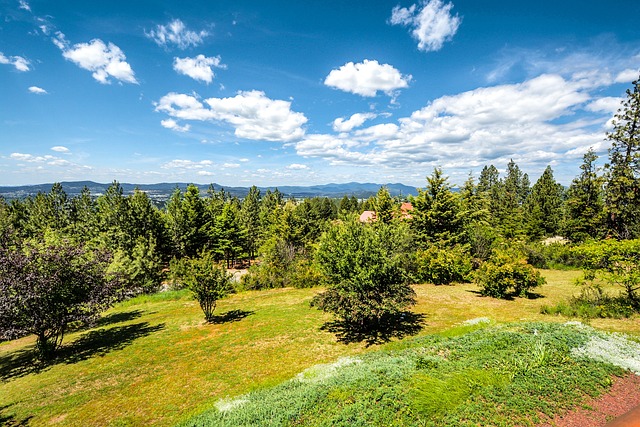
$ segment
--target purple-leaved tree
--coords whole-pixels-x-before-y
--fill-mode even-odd
[[[42,359],[49,359],[61,344],[66,330],[71,323],[85,324],[94,320],[115,301],[120,286],[117,277],[105,275],[109,259],[108,254],[88,250],[81,246],[69,243],[44,247],[28,247],[21,250],[11,250],[0,247],[0,338],[11,339],[28,334],[33,334],[37,336],[36,350]]]

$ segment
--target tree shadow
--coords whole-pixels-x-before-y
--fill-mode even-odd
[[[509,301],[513,301],[517,298],[530,299],[534,300],[536,299],[547,298],[542,294],[534,292],[528,292],[523,295],[512,293],[507,294],[500,298],[496,298],[496,299],[504,300]],[[484,295],[481,291],[473,290],[464,290],[467,292],[472,293],[482,298],[494,298],[488,295]]]
[[[165,328],[165,323],[152,326],[147,322],[136,323],[136,324],[89,331],[76,340],[69,344],[62,347],[58,352],[54,361],[58,363],[75,363],[89,358],[95,356],[103,356],[111,351],[120,350],[129,345],[137,339],[161,330]]]
[[[131,321],[140,317],[144,314],[144,310],[137,310],[139,309],[125,312],[113,313],[102,317],[96,321],[96,326],[104,326]]]
[[[209,323],[216,324],[222,324],[226,323],[239,321],[255,313],[254,311],[236,310],[232,310],[224,313],[220,315],[213,315],[213,316]]]
[[[145,322],[137,324],[94,330],[85,333],[74,341],[61,347],[51,360],[43,361],[38,358],[33,347],[0,356],[0,378],[4,381],[43,371],[59,363],[72,364],[96,356],[103,356],[109,352],[119,350],[129,345],[135,340],[163,329],[165,324],[152,326]]]
[[[393,338],[399,339],[419,333],[425,325],[424,320],[426,316],[423,314],[418,314],[410,312],[403,312],[396,315],[383,317],[376,325],[372,325],[364,328],[347,322],[338,320],[325,323],[320,329],[335,334],[339,342],[346,344],[361,342],[365,342],[367,347],[377,344],[388,342]]]
[[[71,324],[68,328],[67,333],[84,331],[96,328],[97,327],[102,327],[134,320],[142,316],[145,312],[141,310],[132,310],[130,311],[110,314],[99,318],[91,323],[85,324]]]
[[[7,408],[9,408],[9,404],[4,406],[0,407],[0,425],[7,427],[15,427],[28,426],[30,420],[34,416],[29,416],[23,419],[17,419],[14,415],[10,414],[8,415],[4,413]]]

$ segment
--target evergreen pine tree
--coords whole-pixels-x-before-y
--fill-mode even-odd
[[[605,191],[605,201],[607,212],[609,229],[618,239],[631,239],[640,236],[640,80],[635,80],[633,84],[633,91],[626,90],[627,97],[615,116],[613,123],[613,131],[606,136],[612,143],[609,153],[609,162],[606,166],[607,172],[607,181]]]
[[[598,177],[595,163],[598,157],[591,147],[583,157],[583,163],[579,168],[583,171],[572,182],[568,190],[565,208],[564,235],[572,241],[582,241],[590,237],[597,238],[602,236],[604,225],[604,207],[602,189],[603,184],[602,177]]]

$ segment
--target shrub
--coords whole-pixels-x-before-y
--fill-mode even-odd
[[[57,246],[29,247],[24,251],[0,249],[0,338],[12,339],[27,334],[36,334],[36,350],[42,359],[49,359],[61,344],[65,333],[71,324],[87,324],[96,320],[101,312],[107,309],[116,299],[121,292],[121,283],[116,276],[105,273],[109,258],[105,252],[93,252],[80,245],[65,242]]]
[[[482,295],[498,298],[508,298],[514,296],[526,296],[533,289],[545,283],[545,279],[522,257],[517,256],[516,254],[502,251],[496,251],[490,260],[484,263],[479,270],[476,276],[476,281],[480,285]]]
[[[541,306],[541,314],[562,315],[566,317],[576,317],[584,319],[603,318],[613,318],[618,319],[631,317],[636,311],[632,304],[622,296],[613,296],[606,292],[598,285],[584,286],[580,294],[569,299],[569,302],[561,302],[553,306]]]
[[[314,297],[312,304],[325,311],[335,314],[339,319],[355,329],[369,329],[377,327],[383,319],[397,315],[409,306],[415,304],[415,293],[407,282],[406,277],[398,263],[398,259],[389,253],[388,242],[385,241],[384,225],[374,226],[353,221],[353,222],[336,224],[321,236],[316,254],[316,259],[320,270],[326,278],[329,285],[327,291]]]
[[[636,310],[640,310],[640,296],[638,292],[640,288],[640,240],[617,241],[612,239],[596,242],[592,242],[578,246],[572,250],[582,261],[584,268],[594,276],[598,275],[602,279],[623,289],[623,295]]]
[[[432,283],[437,285],[468,281],[472,269],[472,265],[469,256],[462,246],[457,246],[450,248],[444,248],[432,246],[428,249],[423,251],[419,251],[416,258],[417,270],[416,277],[419,281],[424,282]]]
[[[200,305],[205,315],[207,321],[213,320],[213,313],[215,309],[217,301],[225,296],[230,290],[230,276],[224,268],[216,265],[213,255],[209,253],[202,253],[201,257],[188,260],[186,275],[184,277],[184,283],[189,288]]]

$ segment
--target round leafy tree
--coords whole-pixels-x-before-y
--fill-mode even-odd
[[[415,293],[405,279],[397,257],[390,253],[389,245],[383,237],[387,234],[381,232],[384,225],[373,225],[356,222],[336,224],[321,236],[316,254],[317,264],[329,283],[328,289],[314,298],[312,304],[325,311],[333,314],[350,326],[362,329],[375,328],[385,318],[396,315],[415,303]]]
[[[185,276],[183,279],[185,286],[193,292],[194,297],[199,303],[205,315],[206,321],[212,321],[214,318],[213,313],[215,309],[217,301],[225,296],[229,292],[230,286],[230,276],[223,267],[217,266],[212,254],[204,252],[199,258],[190,259],[187,264]]]
[[[119,288],[119,281],[114,277],[105,275],[108,258],[104,253],[92,252],[82,247],[68,243],[41,248],[29,247],[23,251],[0,248],[0,336],[9,339],[32,333],[37,337],[36,348],[41,358],[49,359],[61,344],[66,330],[73,323],[85,324],[94,320],[115,301],[115,295]]]

